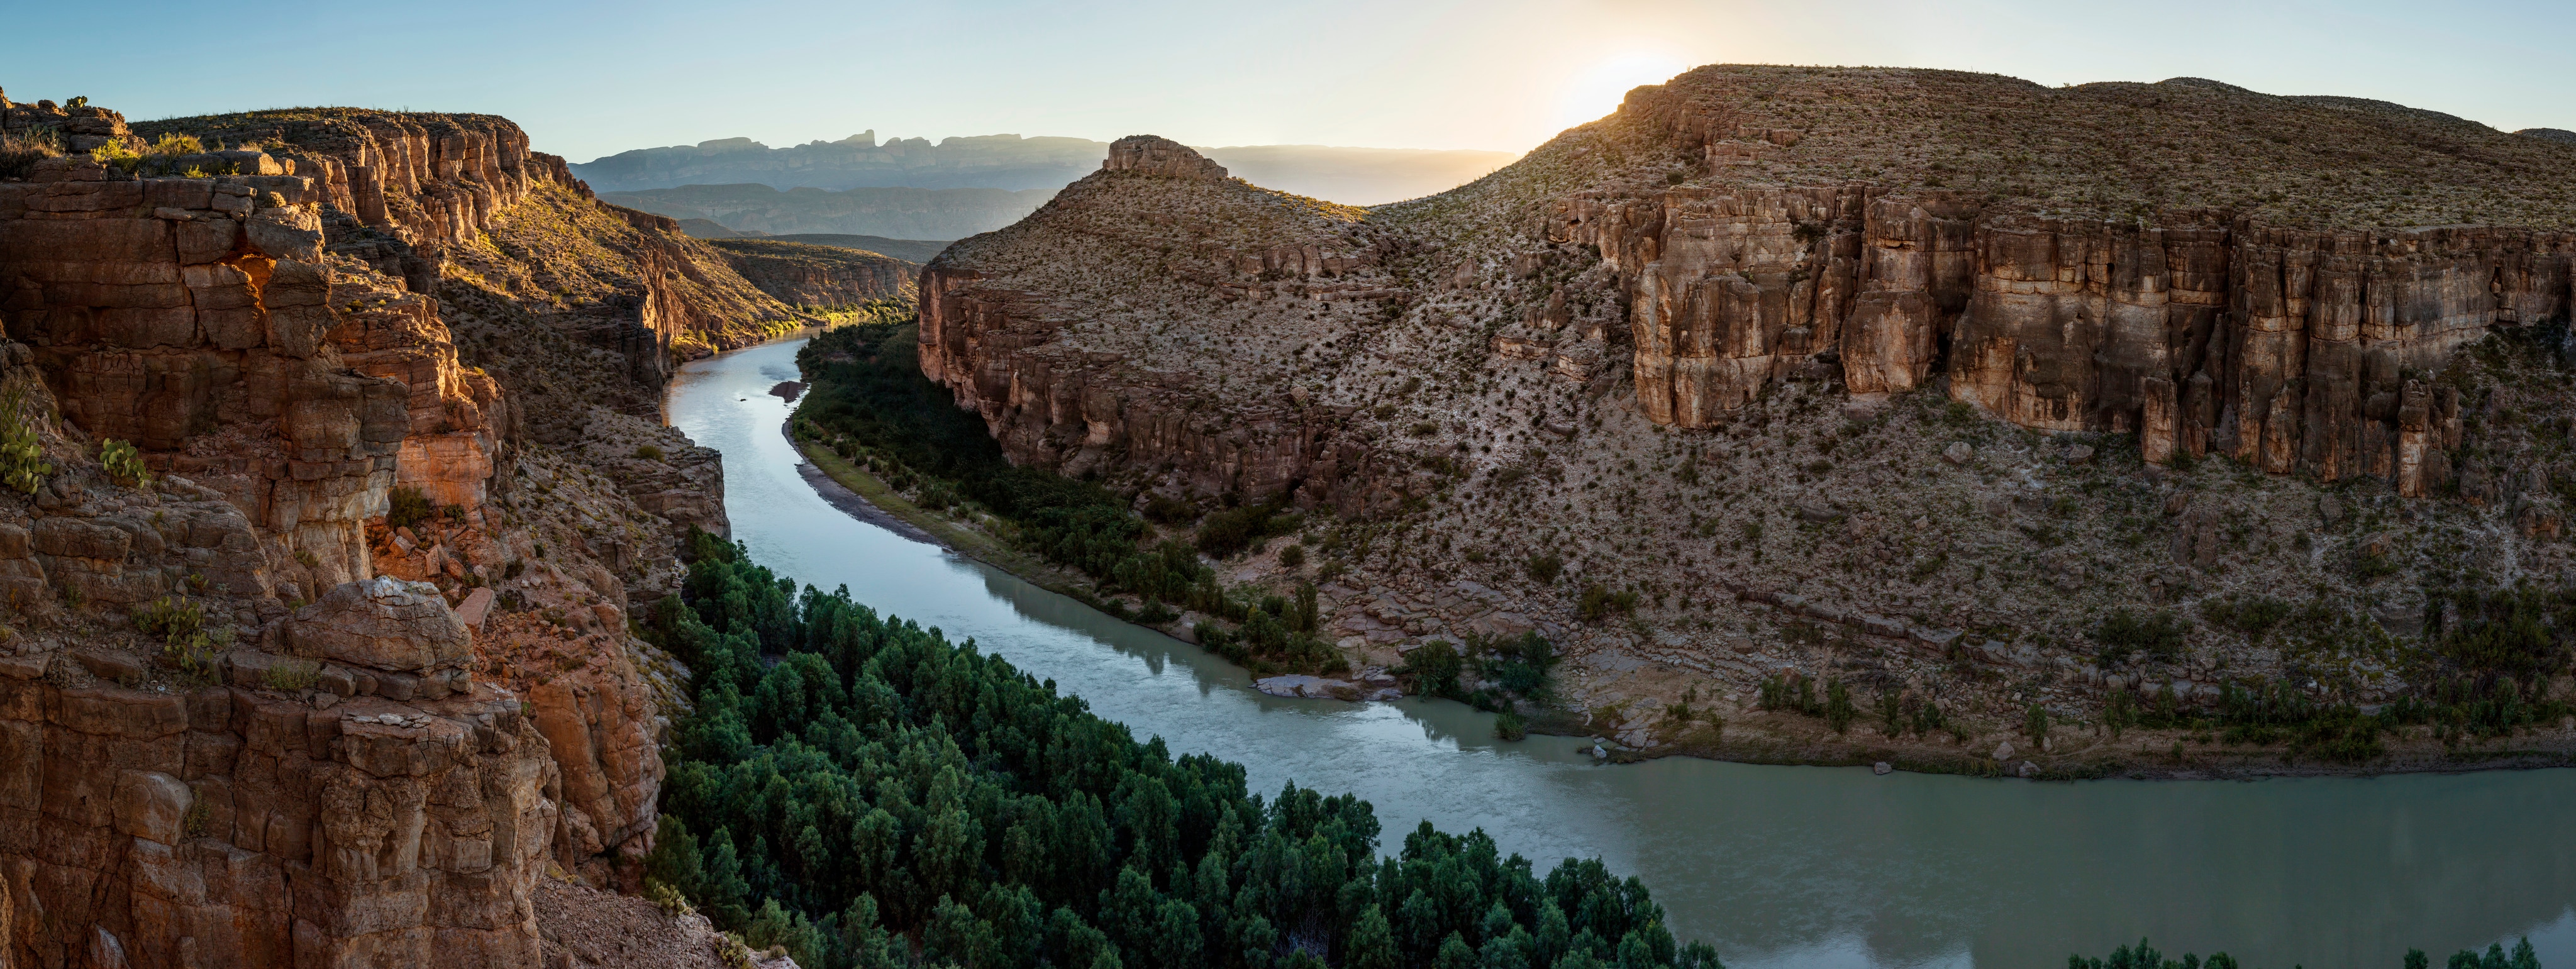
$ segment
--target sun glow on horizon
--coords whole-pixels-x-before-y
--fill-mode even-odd
[[[1616,110],[1627,92],[1638,86],[1662,83],[1692,66],[1682,59],[1665,53],[1632,51],[1597,62],[1569,78],[1559,90],[1554,111],[1550,119],[1557,131],[1598,119]]]

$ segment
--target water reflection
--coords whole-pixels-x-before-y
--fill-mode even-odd
[[[1409,699],[1385,705],[1275,699],[1250,690],[1244,672],[1187,644],[1123,623],[1010,576],[852,519],[825,504],[794,470],[799,461],[779,430],[789,406],[765,391],[795,377],[792,343],[760,347],[689,365],[671,398],[672,422],[727,457],[728,507],[737,536],[779,572],[825,587],[846,583],[867,604],[977,642],[1144,735],[1162,735],[1176,752],[1206,752],[1242,763],[1265,793],[1287,782],[1362,795],[1373,803],[1392,843],[1422,818],[1454,831],[1482,826],[1506,849],[1540,860],[1596,855],[1650,884],[1678,933],[1717,943],[1731,966],[2039,966],[2148,935],[2168,951],[2228,949],[2254,966],[2389,966],[2411,945],[2443,953],[2529,932],[2549,965],[2576,965],[2576,851],[2559,831],[2576,806],[2576,772],[2552,771],[2253,782],[2031,784],[1838,769],[1757,767],[1677,758],[1619,768],[1594,766],[1571,738],[1493,741],[1490,717],[1454,703]]]

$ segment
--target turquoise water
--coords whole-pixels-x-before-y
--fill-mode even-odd
[[[1123,623],[988,567],[853,519],[826,504],[795,470],[801,461],[779,430],[790,406],[766,390],[797,375],[789,341],[691,363],[671,391],[671,423],[726,456],[727,506],[735,533],[761,562],[811,585],[848,585],[859,600],[1005,656],[1144,736],[1244,763],[1263,792],[1288,782],[1368,798],[1393,842],[1423,818],[1456,832],[1478,827],[1546,868],[1565,856],[1596,856],[1648,883],[1677,933],[1717,944],[1730,967],[2060,966],[2071,951],[2097,955],[2144,934],[2167,952],[2229,950],[2251,967],[2395,966],[2408,946],[2445,954],[2529,933],[2547,965],[2576,967],[2576,840],[2560,833],[2576,812],[2576,772],[2562,770],[2244,782],[2027,783],[1827,768],[1754,766],[1675,758],[1625,766],[1597,766],[1567,737],[1495,742],[1488,717],[1460,704],[1411,698],[1385,705],[1277,699],[1254,692],[1241,669],[1163,635]]]

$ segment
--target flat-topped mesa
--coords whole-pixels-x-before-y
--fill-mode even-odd
[[[1157,136],[1137,135],[1122,138],[1112,143],[1102,166],[1103,171],[1129,171],[1209,182],[1221,182],[1229,177],[1228,170],[1181,143]]]

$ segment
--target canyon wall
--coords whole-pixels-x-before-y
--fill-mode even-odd
[[[702,244],[616,214],[501,118],[320,110],[184,119],[130,127],[113,111],[0,101],[8,125],[54,128],[74,151],[0,187],[0,421],[32,441],[0,503],[0,909],[0,965],[534,965],[538,950],[532,891],[544,868],[634,891],[655,829],[662,735],[682,671],[632,636],[626,615],[676,588],[678,539],[692,525],[723,533],[720,467],[684,436],[601,403],[633,399],[647,415],[677,358],[763,336],[788,315]],[[179,132],[202,138],[203,152],[117,157]],[[109,458],[118,441],[132,443],[147,477]]]
[[[1629,300],[1637,405],[1653,421],[1688,428],[1714,427],[1796,366],[1833,367],[1852,394],[1903,392],[1945,376],[1950,397],[2027,428],[2137,433],[2147,460],[2222,452],[2279,474],[2298,469],[2328,481],[2370,473],[2418,496],[2440,476],[2441,427],[2457,406],[2429,384],[2453,350],[2499,326],[2566,318],[2576,233],[2488,226],[2311,229],[2221,210],[2165,209],[2119,219],[2052,216],[1975,194],[1857,182],[1831,187],[1728,187],[1731,180],[1763,181],[1758,162],[1800,132],[1727,124],[1728,113],[1697,110],[1662,92],[1641,92],[1626,109],[1663,125],[1663,135],[1707,167],[1713,186],[1585,190],[1551,204],[1541,235],[1549,242],[1588,246],[1619,272]]]

